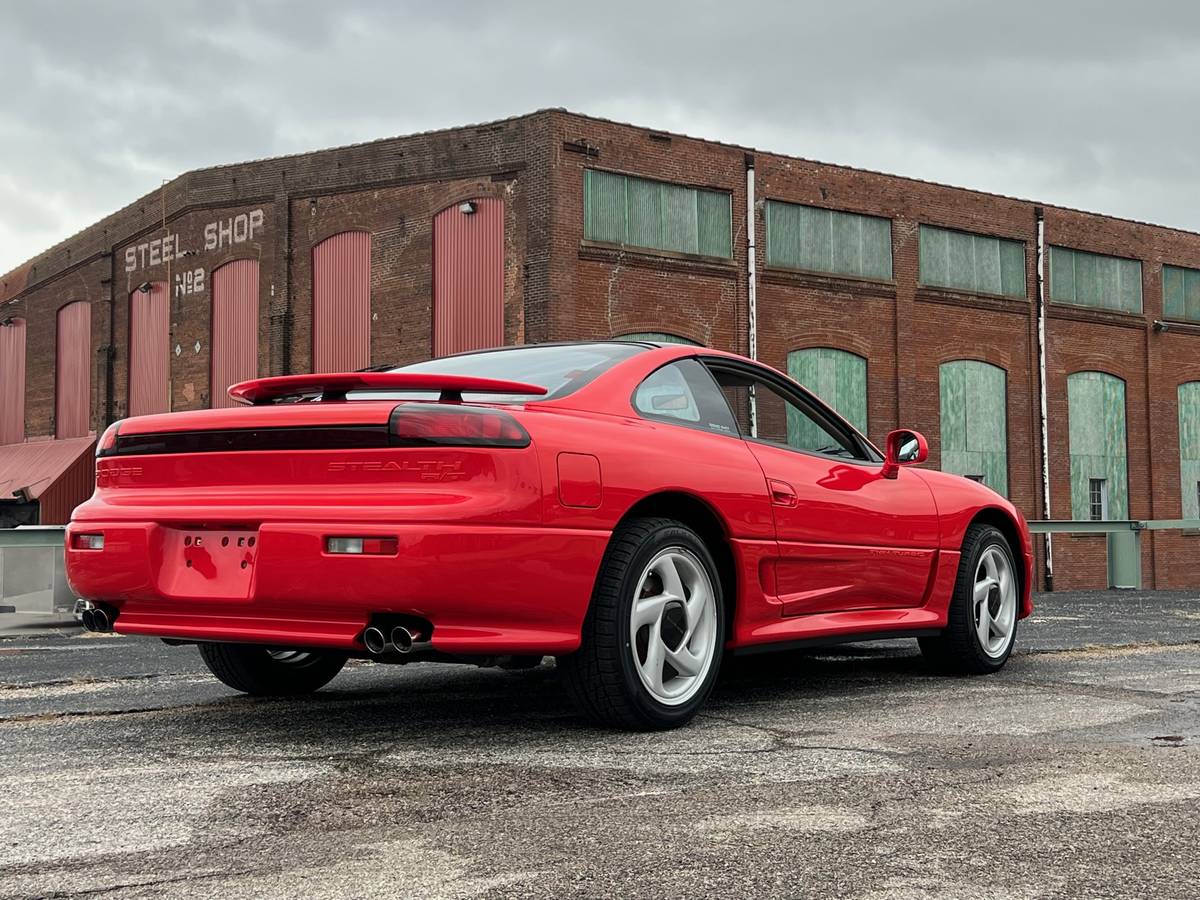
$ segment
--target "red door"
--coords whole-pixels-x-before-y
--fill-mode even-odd
[[[58,438],[86,437],[90,429],[91,305],[83,300],[61,307],[57,314],[55,432]]]
[[[433,353],[434,357],[472,350],[501,346],[504,342],[504,202],[498,199],[484,198],[459,203],[444,210],[435,217],[433,229]]]
[[[313,373],[354,371],[370,365],[371,308],[370,295],[371,260],[371,234],[356,231],[337,234],[323,241],[314,248],[312,256],[313,276]]]
[[[220,267],[212,274],[212,348],[210,405],[215,409],[237,405],[227,394],[229,385],[257,377],[259,292],[259,263],[255,260],[236,260]]]
[[[778,551],[771,575],[785,615],[918,606],[923,603],[937,553],[941,529],[932,492],[916,472],[901,470],[895,479],[882,478],[882,463],[871,462],[849,429],[833,415],[778,378],[754,375],[759,369],[713,361],[712,368],[745,433],[754,435],[746,442],[766,476],[774,514]]]
[[[0,445],[18,443],[24,440],[25,349],[25,320],[14,318],[6,324],[0,324]]]
[[[169,334],[169,303],[167,285],[163,282],[152,282],[148,291],[136,290],[130,295],[130,354],[129,415],[134,416],[166,412],[170,411]]]

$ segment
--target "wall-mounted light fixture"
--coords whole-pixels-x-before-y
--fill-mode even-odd
[[[0,321],[0,327],[8,327],[14,324],[14,316],[9,316]]]
[[[460,203],[458,207],[459,212],[465,215],[470,215],[475,213],[477,209],[477,205],[474,201],[468,200]]]
[[[1161,320],[1154,320],[1153,327],[1156,332],[1164,332],[1168,331],[1170,326],[1168,322]]]
[[[140,292],[144,294],[148,294],[152,292],[152,287],[151,283],[147,281],[139,285],[137,289]]]

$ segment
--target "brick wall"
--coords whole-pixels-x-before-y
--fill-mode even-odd
[[[920,429],[929,439],[933,467],[940,463],[939,365],[953,359],[978,359],[1005,369],[1007,380],[1009,494],[1029,517],[1046,517],[1041,505],[1036,303],[1036,206],[1030,202],[766,153],[550,110],[517,119],[187,173],[0,279],[0,311],[28,319],[27,432],[31,439],[53,435],[55,312],[68,301],[87,300],[93,309],[92,424],[97,429],[124,412],[128,394],[129,293],[144,281],[171,281],[171,396],[176,410],[208,406],[212,272],[225,261],[248,257],[260,260],[260,372],[308,371],[311,365],[311,252],[322,239],[351,228],[372,234],[372,363],[408,362],[429,356],[433,215],[468,197],[499,197],[505,201],[505,338],[509,343],[606,337],[657,330],[727,350],[747,352],[746,164],[750,156],[756,169],[759,358],[781,369],[793,350],[829,345],[867,358],[869,436],[877,443],[898,425]],[[1200,377],[1200,328],[1154,329],[1161,312],[1162,262],[1200,268],[1200,235],[1047,206],[1045,216],[1047,242],[1142,259],[1144,314],[1135,316],[1050,305],[1047,323],[1052,518],[1071,517],[1065,380],[1072,372],[1098,368],[1126,381],[1130,514],[1137,519],[1180,516],[1177,386]],[[731,197],[733,256],[727,261],[588,243],[583,236],[583,171],[590,167],[727,192]],[[767,267],[763,205],[769,198],[891,218],[893,278],[876,281]],[[1000,298],[920,286],[917,233],[921,222],[1020,241],[1026,249],[1026,298]],[[1200,537],[1162,533],[1145,538],[1145,579],[1162,588],[1200,585]],[[1059,537],[1055,542],[1057,588],[1101,586],[1105,580],[1103,539]],[[247,239],[206,247],[206,228],[260,211],[261,224]],[[166,234],[189,255],[166,262],[142,247]],[[190,291],[177,278],[203,268],[204,286]],[[137,265],[127,272],[130,247]]]

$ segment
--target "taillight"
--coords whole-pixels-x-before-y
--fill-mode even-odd
[[[437,405],[428,403],[408,403],[396,407],[391,414],[389,425],[393,446],[470,446],[497,447],[527,447],[530,443],[530,435],[513,416],[500,410],[487,408]]]
[[[118,437],[119,429],[121,423],[118,421],[110,425],[103,433],[97,444],[96,453],[97,458],[110,455],[115,452]]]
[[[326,537],[326,552],[332,554],[392,555],[396,555],[398,551],[398,539],[383,537],[350,537]]]

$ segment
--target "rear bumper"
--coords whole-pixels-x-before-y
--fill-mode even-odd
[[[214,556],[215,564],[184,568],[180,530],[155,523],[89,521],[68,526],[65,570],[78,596],[117,607],[117,632],[209,641],[234,641],[363,651],[360,634],[373,614],[401,614],[421,617],[433,623],[432,647],[451,654],[558,654],[576,650],[595,578],[609,536],[608,532],[532,527],[466,526],[412,523],[372,525],[370,535],[396,537],[399,551],[391,556],[327,554],[326,537],[364,533],[364,524],[270,522],[257,527],[252,552]],[[104,534],[103,550],[75,549],[74,534]]]

